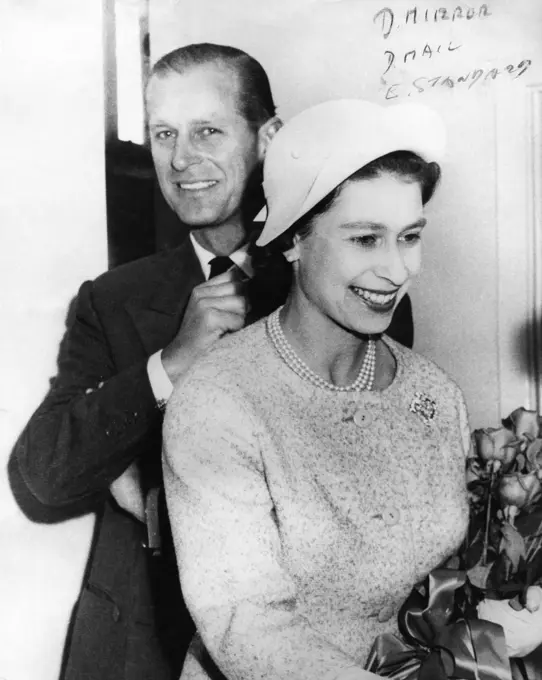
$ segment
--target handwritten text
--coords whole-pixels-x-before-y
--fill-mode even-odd
[[[524,59],[516,66],[508,64],[504,69],[495,68],[487,69],[476,68],[460,76],[448,76],[425,77],[423,76],[415,78],[410,84],[396,83],[388,86],[385,97],[387,99],[395,99],[402,96],[410,96],[413,94],[421,94],[429,90],[437,88],[443,88],[452,89],[459,87],[470,89],[478,83],[482,83],[487,81],[491,82],[504,75],[512,76],[516,79],[523,75],[531,65],[532,61],[529,59]]]
[[[489,9],[487,4],[483,4],[478,8],[457,5],[453,10],[441,7],[436,9],[422,9],[415,6],[405,11],[404,18],[404,26],[433,22],[465,20],[482,19],[491,16]],[[385,7],[377,12],[373,18],[373,23],[380,25],[383,37],[387,39],[390,35],[393,29],[401,26],[399,18],[391,8]]]
[[[414,61],[418,58],[422,57],[431,59],[435,54],[441,54],[442,45],[433,45],[433,48],[427,42],[421,51],[414,49],[404,52],[402,61],[405,65],[409,61]],[[384,55],[388,58],[388,63],[383,75],[387,73],[394,64],[396,57],[395,53],[391,50],[385,50]],[[457,45],[450,41],[443,51],[446,52],[453,52],[459,49],[462,45]]]

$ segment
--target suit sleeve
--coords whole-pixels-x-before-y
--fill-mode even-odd
[[[31,418],[16,444],[9,465],[15,496],[20,501],[25,495],[37,508],[56,509],[55,519],[63,519],[94,510],[109,493],[109,486],[129,464],[146,450],[150,437],[160,429],[162,416],[156,404],[148,378],[146,360],[120,373],[116,371],[106,337],[93,304],[92,283],[87,282],[82,285],[76,302],[75,319],[69,324],[59,352],[58,373],[47,396]]]
[[[368,680],[377,676],[362,669],[338,648],[318,634],[298,609],[296,584],[283,566],[280,535],[274,519],[273,502],[266,482],[257,429],[251,422],[251,415],[231,389],[222,390],[209,382],[198,380],[183,385],[182,393],[177,389],[168,405],[164,430],[164,480],[183,593],[206,649],[223,674],[231,680],[254,680],[266,677],[278,680]]]

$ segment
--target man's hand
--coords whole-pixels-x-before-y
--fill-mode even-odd
[[[137,463],[133,462],[124,472],[124,473],[113,482],[110,487],[110,491],[118,505],[124,510],[131,514],[141,522],[145,522],[145,503],[141,487],[139,470]]]
[[[173,340],[162,352],[162,364],[172,384],[192,365],[197,358],[226,333],[239,330],[244,326],[247,311],[247,302],[242,293],[244,286],[235,270],[230,270],[194,288],[188,303],[179,331]]]
[[[242,294],[244,284],[239,279],[239,274],[234,269],[218,276],[194,288],[188,303],[180,329],[174,339],[162,352],[162,362],[170,380],[173,384],[193,363],[202,353],[227,332],[237,331],[244,326],[247,309],[246,299]],[[122,475],[111,484],[110,491],[119,506],[141,521],[145,521],[145,501],[142,494],[137,464],[133,463]]]

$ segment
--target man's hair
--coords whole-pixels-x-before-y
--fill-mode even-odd
[[[268,77],[260,63],[242,50],[233,47],[207,43],[197,43],[181,47],[165,55],[158,60],[153,67],[150,76],[164,76],[172,72],[181,74],[192,67],[213,64],[229,69],[237,76],[239,88],[238,93],[238,104],[239,112],[252,126],[259,128],[262,124],[275,115],[275,106]]]

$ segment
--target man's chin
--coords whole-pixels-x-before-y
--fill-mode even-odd
[[[192,212],[188,213],[184,211],[174,211],[180,221],[191,230],[198,230],[208,228],[219,227],[224,223],[223,219],[213,211],[202,211],[196,214]]]

